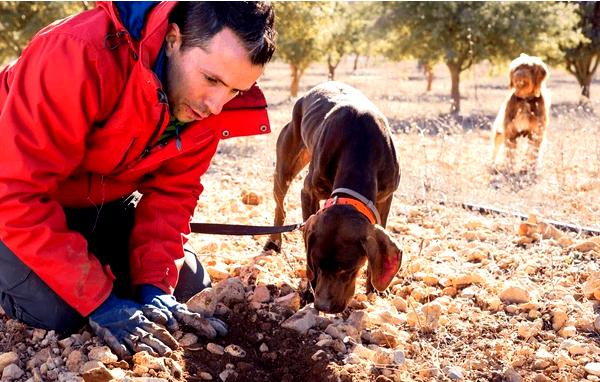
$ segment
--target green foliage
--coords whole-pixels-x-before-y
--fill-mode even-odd
[[[328,21],[324,27],[324,48],[329,60],[337,62],[345,55],[351,53],[359,54],[367,52],[369,38],[368,33],[369,29],[374,23],[376,19],[373,15],[372,8],[379,6],[375,3],[361,2],[334,2],[333,7],[329,9],[329,16]]]
[[[388,57],[395,58],[408,55],[426,62],[442,61],[458,66],[463,70],[485,59],[502,61],[511,59],[523,52],[534,55],[539,55],[548,60],[555,60],[562,56],[560,46],[573,46],[582,39],[576,29],[578,18],[574,4],[539,2],[395,2],[386,4],[385,11],[380,24],[386,31],[398,39],[393,52],[388,52]]]
[[[580,17],[580,21],[579,26],[585,39],[579,42],[576,46],[572,47],[563,46],[561,47],[565,57],[565,65],[568,71],[576,77],[582,89],[582,95],[589,98],[590,94],[590,87],[592,78],[598,66],[600,58],[600,3],[596,2],[578,2],[577,12]]]
[[[52,2],[2,1],[0,4],[0,65],[19,56],[22,50],[34,35],[42,28],[56,20],[60,19],[89,7],[89,3],[85,2]]]
[[[574,47],[584,38],[577,28],[579,18],[576,4],[551,2],[395,2],[386,4],[383,14],[378,24],[397,40],[392,50],[387,50],[387,56],[393,59],[410,56],[424,63],[431,64],[442,61],[449,67],[452,82],[451,91],[453,102],[451,111],[456,114],[460,109],[460,93],[459,89],[460,73],[477,63],[486,59],[495,64],[511,60],[523,53],[540,56],[550,64],[563,58],[561,47]]]
[[[284,61],[296,67],[302,71],[306,69],[310,64],[322,58],[324,50],[323,43],[324,30],[323,27],[327,23],[333,3],[321,2],[275,2],[275,12],[276,16],[275,27],[278,33],[277,46],[277,56]]]

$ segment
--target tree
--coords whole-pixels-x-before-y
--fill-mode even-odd
[[[564,48],[566,69],[575,76],[581,88],[581,95],[589,99],[591,82],[599,63],[600,57],[600,3],[596,2],[578,2],[578,7],[577,12],[580,17],[580,21],[579,26],[587,40],[579,43],[576,47],[570,48]]]
[[[365,49],[365,44],[360,43],[368,40],[367,36],[369,27],[374,23],[375,17],[367,15],[372,15],[371,8],[378,6],[373,3],[347,2],[335,2],[330,10],[329,21],[326,25],[325,42],[325,49],[330,80],[335,79],[335,71],[344,56],[350,53],[354,52],[357,58],[361,51]],[[357,64],[355,60],[355,71]]]
[[[90,2],[32,2],[10,1],[2,1],[0,4],[0,66],[20,55],[22,50],[30,40],[39,30],[52,22],[89,7]]]
[[[443,61],[449,69],[451,78],[451,112],[456,114],[460,113],[460,74],[474,64],[486,59],[502,62],[516,57],[522,52],[539,55],[547,59],[555,59],[562,56],[559,46],[573,46],[581,40],[582,36],[576,29],[577,22],[576,5],[563,3],[511,2],[396,2],[387,4],[385,11],[379,24],[400,38],[394,48],[404,54],[409,54],[423,62],[433,63]]]
[[[310,64],[320,59],[323,55],[324,50],[323,43],[323,26],[328,22],[329,9],[333,7],[333,3],[315,2],[275,2],[275,9],[276,18],[275,27],[278,33],[277,46],[277,56],[290,65],[291,75],[290,93],[293,97],[297,96],[300,79]]]

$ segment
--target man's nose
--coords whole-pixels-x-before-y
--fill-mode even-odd
[[[205,102],[211,114],[216,115],[220,113],[225,103],[227,103],[231,98],[228,91],[218,91],[209,96]]]

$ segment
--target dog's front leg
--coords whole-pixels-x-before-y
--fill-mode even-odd
[[[301,203],[302,209],[303,221],[305,221],[312,215],[316,213],[319,209],[319,199],[318,195],[314,192],[313,187],[311,181],[311,173],[305,178],[303,190],[302,188],[301,193]]]
[[[509,172],[510,171],[515,172],[515,156],[517,143],[516,138],[510,138],[506,140],[505,139],[506,155],[507,168]]]
[[[536,168],[539,156],[540,149],[542,141],[542,137],[537,134],[533,134],[529,138],[528,142],[527,157],[527,170],[529,174],[535,176],[536,172]]]

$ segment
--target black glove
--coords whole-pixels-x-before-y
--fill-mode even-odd
[[[108,298],[103,304],[90,314],[89,319],[90,325],[96,334],[122,359],[137,352],[144,350],[153,355],[164,355],[178,347],[177,341],[163,328],[144,317],[141,306],[133,301],[121,299],[111,293]]]
[[[185,304],[177,302],[174,296],[166,293],[153,285],[143,284],[140,288],[141,303],[144,304],[142,308],[145,316],[150,320],[158,324],[165,326],[170,330],[178,330],[179,323],[194,328],[197,333],[207,338],[212,339],[219,335],[223,336],[227,334],[227,327],[225,323],[218,319],[211,317],[204,317],[198,313],[191,312]]]

